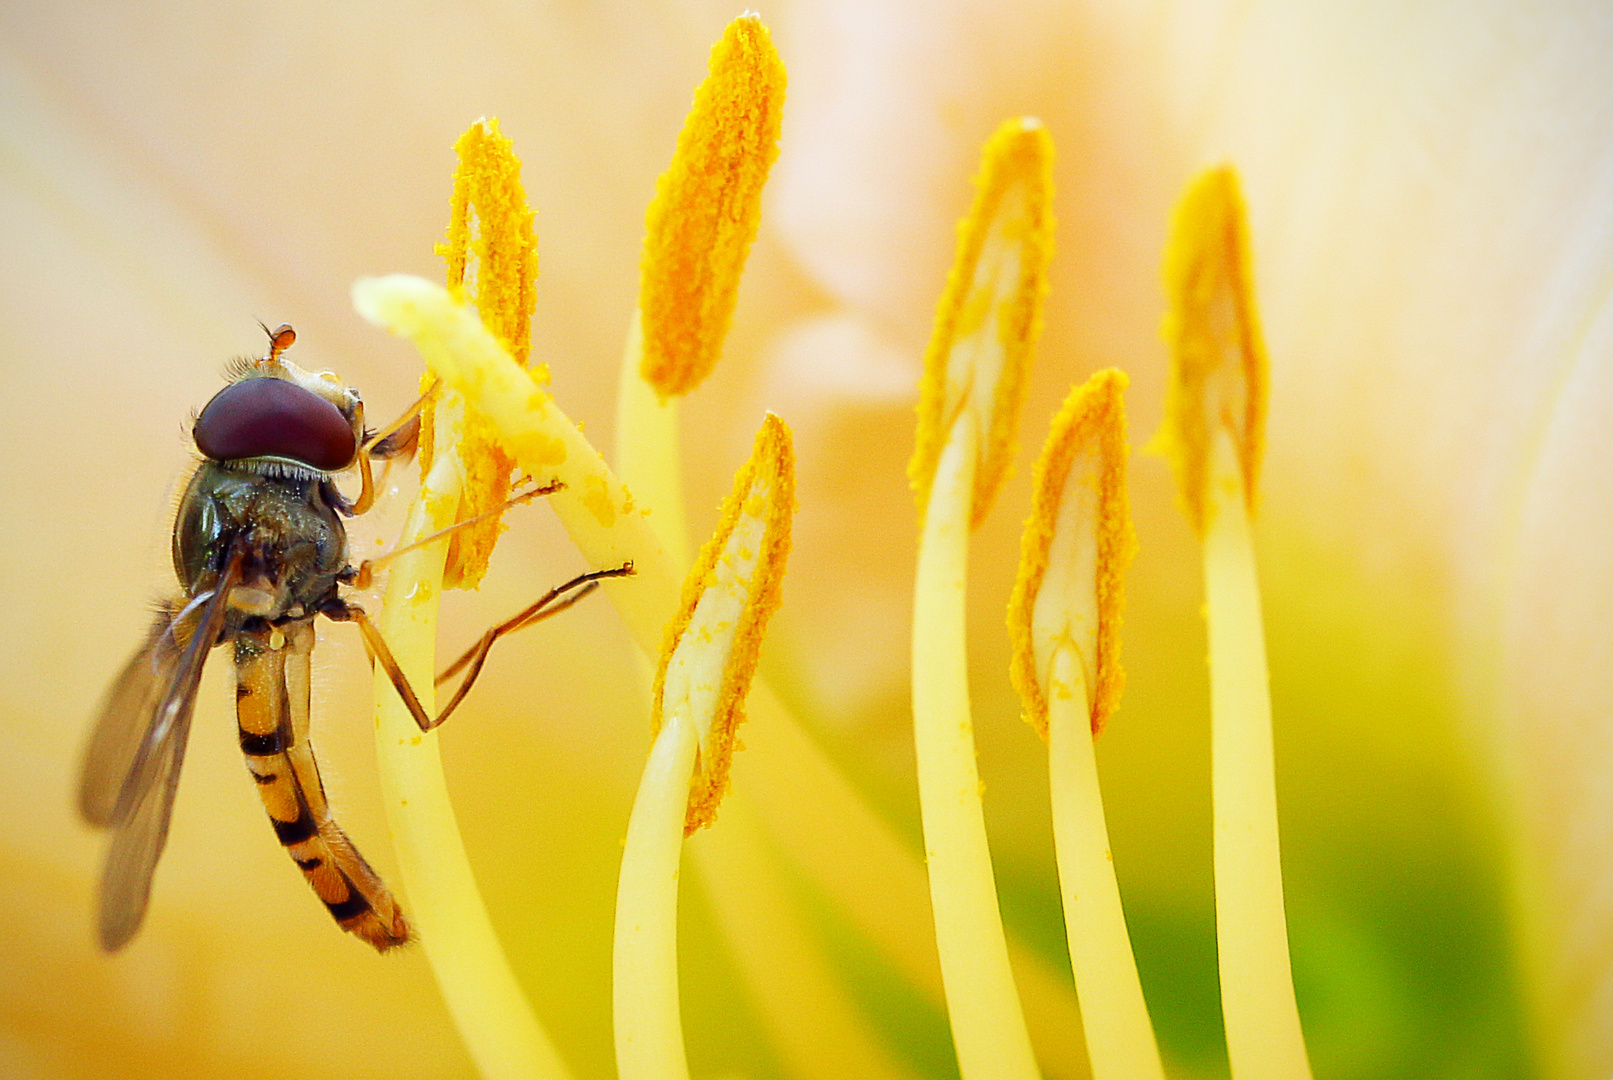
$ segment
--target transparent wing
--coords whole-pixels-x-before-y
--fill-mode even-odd
[[[209,650],[218,641],[228,607],[227,598],[240,579],[242,553],[237,550],[211,590],[200,591],[170,623],[175,648],[182,648],[171,677],[165,684],[150,714],[150,720],[134,753],[111,814],[113,825],[128,819],[167,764],[163,750],[177,731],[188,730],[189,719],[194,707],[194,697]]]
[[[185,709],[157,751],[156,769],[129,814],[116,828],[103,870],[99,892],[98,932],[102,948],[109,952],[119,950],[136,934],[147,909],[155,867],[165,844],[190,725],[191,709]]]
[[[180,606],[176,603],[165,605],[142,644],[109,689],[84,754],[77,801],[81,815],[89,824],[104,828],[113,825],[119,793],[148,728],[157,700],[172,681],[182,650],[171,625]]]
[[[80,794],[81,808],[89,820],[115,828],[100,885],[99,933],[102,946],[110,952],[122,947],[136,932],[147,908],[154,869],[165,843],[197,691],[207,654],[223,629],[228,594],[239,579],[241,556],[236,552],[213,589],[201,593],[152,635],[111,689],[106,709],[132,702],[141,711],[129,719],[117,720],[104,711],[90,743]],[[120,778],[115,771],[126,764],[126,770]]]

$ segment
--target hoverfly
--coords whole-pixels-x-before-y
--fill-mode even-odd
[[[79,810],[88,823],[114,833],[99,884],[98,933],[103,949],[114,952],[134,937],[148,906],[154,869],[164,846],[202,669],[213,645],[233,644],[240,746],[277,836],[339,925],[381,951],[406,942],[411,932],[395,898],[332,818],[309,737],[311,656],[316,616],[357,623],[373,659],[383,665],[423,731],[439,725],[463,698],[495,639],[572,605],[603,578],[631,574],[631,565],[584,574],[556,588],[514,618],[491,629],[436,681],[470,667],[455,696],[436,718],[427,716],[378,632],[358,605],[340,595],[340,586],[367,584],[370,570],[393,556],[351,566],[343,518],[366,512],[377,497],[370,464],[412,453],[420,401],[379,435],[366,438],[361,397],[331,373],[310,373],[282,356],[296,339],[290,325],[272,331],[266,356],[232,364],[229,383],[197,414],[191,433],[202,457],[179,503],[171,551],[182,595],[162,604],[144,642],[114,681],[103,704],[85,753],[79,791]],[[335,486],[335,476],[355,467],[361,475],[361,494],[351,502]],[[557,490],[552,483],[517,494],[512,503]]]

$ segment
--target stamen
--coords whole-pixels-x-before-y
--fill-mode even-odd
[[[697,386],[716,365],[729,324],[748,252],[759,228],[762,190],[777,152],[786,75],[766,28],[754,14],[733,20],[711,52],[707,77],[698,88],[671,163],[647,212],[639,297],[624,351],[618,398],[616,462],[622,477],[654,513],[650,524],[679,563],[688,557],[679,449],[677,398]]]
[[[377,757],[386,809],[413,922],[447,1004],[469,1052],[486,1076],[532,1076],[564,1080],[569,1074],[526,999],[500,945],[477,887],[447,788],[435,732],[422,733],[384,670],[374,672]],[[435,643],[445,544],[440,542],[405,552],[391,566],[377,626],[428,715],[435,715]],[[436,467],[424,479],[398,544],[403,547],[456,521],[458,472],[448,432],[440,430]]]
[[[722,333],[695,349],[700,333],[678,334],[692,324],[688,313],[706,313],[712,298],[733,294],[745,255],[743,245],[726,271],[704,251],[733,253],[729,245],[708,243],[702,228],[725,229],[748,244],[757,227],[744,230],[720,211],[733,189],[746,188],[744,219],[754,218],[778,131],[784,79],[767,37],[759,36],[760,49],[737,48],[740,34],[753,34],[751,15],[730,26],[688,117],[677,153],[651,208],[644,254],[643,294],[631,317],[620,369],[615,432],[615,469],[649,515],[645,520],[678,568],[691,564],[682,480],[678,385],[692,386],[719,360]],[[842,984],[809,918],[793,901],[788,871],[779,864],[781,848],[756,821],[746,824],[732,797],[725,804],[724,828],[691,851],[759,1013],[776,1038],[785,1071],[877,1078],[902,1076]],[[757,781],[771,803],[801,805],[791,792],[813,788],[810,742],[797,738],[807,746],[752,762],[753,770],[779,774]],[[794,722],[759,678],[751,710],[765,727],[794,730]],[[692,246],[679,259],[699,264],[702,272],[690,278],[651,264],[682,231]],[[839,867],[862,858],[870,868],[882,860],[845,849],[843,839],[826,865]],[[813,797],[824,821],[834,800],[819,784]],[[645,336],[657,340],[662,369],[646,361]],[[846,828],[843,837],[866,837],[867,829]],[[735,98],[731,83],[755,84]],[[701,296],[698,304],[678,299],[683,291]],[[861,906],[873,909],[875,902],[863,896]]]
[[[559,410],[545,386],[528,370],[517,365],[472,309],[465,307],[440,286],[407,274],[356,281],[352,289],[355,308],[368,320],[412,340],[434,372],[492,424],[519,467],[531,476],[552,478],[565,486],[547,500],[588,562],[597,568],[633,563],[636,571],[630,583],[608,582],[604,584],[639,643],[658,649],[668,612],[677,608],[680,573],[671,564],[644,513],[577,426]]]
[[[496,117],[472,123],[455,144],[457,159],[447,241],[436,248],[447,264],[447,282],[450,288],[463,288],[475,304],[483,320],[519,364],[526,365],[530,351],[530,321],[535,305],[535,280],[538,268],[532,209],[528,205],[520,178],[521,163],[514,153],[512,141],[502,135]]]
[[[1234,1080],[1304,1080],[1310,1073],[1292,985],[1279,849],[1270,694],[1259,588],[1250,524],[1264,436],[1268,374],[1252,294],[1247,225],[1235,173],[1225,166],[1200,176],[1178,206],[1165,265],[1172,310],[1165,323],[1173,361],[1166,419],[1155,442],[1173,461],[1183,505],[1202,541],[1210,661],[1215,882],[1218,958],[1229,1061]]]
[[[770,412],[757,436],[751,458],[737,477],[717,528],[685,582],[682,602],[668,632],[653,690],[652,732],[658,732],[667,713],[685,703],[699,733],[700,763],[690,797],[685,834],[710,825],[727,786],[735,730],[743,718],[743,704],[754,674],[765,624],[778,604],[794,507],[793,454],[788,427]]]
[[[913,630],[912,696],[920,799],[938,951],[962,1079],[1037,1076],[1037,1067],[1010,967],[984,825],[966,674],[965,603],[969,533],[988,508],[1009,461],[1032,348],[1040,323],[1047,260],[1051,250],[1051,141],[1037,121],[1025,119],[1006,122],[987,143],[973,207],[961,227],[958,255],[938,311],[921,386],[917,447],[909,470],[922,509]]]
[[[751,760],[751,804],[767,817],[767,827],[812,876],[904,972],[938,1000],[941,993],[929,945],[916,943],[893,912],[926,903],[924,869],[900,845],[877,814],[858,798],[761,677],[749,705],[756,724],[749,741],[772,740],[775,751]],[[738,921],[763,921],[774,933],[747,935],[741,958],[760,1008],[773,1019],[783,1046],[796,1048],[811,1071],[835,1064],[824,1056],[826,1044],[846,1055],[841,1074],[871,1077],[887,1074],[878,1040],[859,1028],[847,1001],[838,1008],[826,997],[810,1008],[800,1007],[810,967],[831,964],[804,918],[787,919],[782,906],[762,898],[757,856],[725,821],[725,828],[691,850],[696,866],[712,882],[732,878],[735,864],[744,866],[745,893],[732,895],[712,887],[713,903],[744,913],[719,920],[733,934]],[[689,563],[679,444],[679,399],[667,384],[647,380],[644,339],[682,325],[684,311],[705,310],[702,305],[673,305],[659,332],[650,326],[651,307],[643,298],[631,318],[621,364],[615,430],[614,469],[649,516],[626,523],[647,526],[678,568]],[[1038,1047],[1051,1069],[1083,1051],[1065,1032],[1078,1027],[1074,995],[1036,952],[1021,948],[1015,960],[1029,995],[1039,988]],[[726,112],[727,122],[760,128],[783,98],[781,93]],[[644,287],[677,287],[681,279],[648,273],[651,244],[647,240]],[[711,140],[711,146],[761,145],[753,130]],[[699,185],[709,177],[725,179],[723,172],[708,169],[691,182],[696,207],[710,194]],[[812,820],[823,828],[799,828],[796,808],[808,800],[815,806]],[[772,985],[783,970],[791,971],[788,991]],[[699,101],[686,124],[704,122]],[[634,593],[649,587],[648,576],[641,571]],[[868,879],[878,879],[877,891],[865,886]],[[699,250],[685,254],[685,260],[699,259]],[[624,590],[615,595],[619,604],[630,594]]]
[[[636,309],[630,324],[619,373],[615,435],[615,462],[618,473],[650,516],[647,522],[678,566],[687,565],[690,559],[682,480],[680,432],[680,397],[664,397],[645,379],[642,369],[643,343],[642,318]]]
[[[1252,512],[1256,505],[1269,387],[1268,362],[1255,304],[1246,212],[1235,171],[1224,165],[1201,173],[1177,206],[1163,272],[1170,306],[1162,331],[1173,357],[1164,422],[1148,448],[1171,460],[1183,504],[1196,531],[1203,537],[1210,513],[1207,485],[1225,480],[1211,469],[1213,443],[1219,434],[1230,439],[1247,507]]]
[[[909,474],[922,514],[943,447],[961,412],[970,412],[980,439],[970,515],[971,528],[982,521],[1013,457],[1018,420],[1035,340],[1040,334],[1054,224],[1051,212],[1053,143],[1038,120],[1020,117],[1003,123],[986,144],[972,207],[960,226],[956,258],[938,308],[920,387],[918,434]]]
[[[447,789],[435,732],[422,733],[384,670],[375,671],[377,755],[385,803],[413,920],[445,1002],[482,1076],[566,1078],[569,1074],[527,1000],[495,933],[472,872]],[[494,332],[526,342],[533,260],[530,221],[518,180],[519,164],[492,122],[474,124],[457,145],[461,155],[447,255],[452,279],[470,275],[470,214],[479,215],[474,290],[483,310],[463,309],[462,316],[492,341]],[[458,387],[429,401],[421,437],[424,477],[398,545],[401,550],[466,518],[503,506],[513,468],[484,422],[469,415]],[[378,629],[428,715],[436,714],[434,680],[437,613],[443,586],[455,582],[468,585],[479,579],[498,532],[496,516],[441,541],[402,551],[390,569]]]
[[[501,135],[496,118],[474,122],[454,145],[458,156],[446,243],[436,248],[446,262],[448,286],[471,299],[486,326],[518,363],[526,364],[530,348],[530,319],[535,306],[537,259],[532,210],[528,207],[520,179],[521,164],[509,139]],[[460,401],[441,404],[429,404],[422,412],[422,471],[428,474],[432,466],[433,426],[440,416],[462,415],[463,436],[457,444],[464,467],[460,512],[462,518],[482,517],[482,522],[455,535],[450,542],[444,587],[476,588],[484,574],[494,544],[504,528],[499,510],[508,498],[515,464],[484,418],[474,412],[466,414]]]
[[[613,1001],[618,1072],[622,1080],[687,1080],[678,997],[676,940],[678,869],[684,835],[710,822],[726,785],[734,734],[754,672],[765,624],[778,603],[794,507],[793,455],[788,428],[770,413],[758,434],[752,456],[738,474],[717,530],[685,584],[683,600],[668,628],[656,679],[652,726],[655,736],[628,826],[618,890],[613,969]]]
[[[1054,650],[1068,645],[1079,661],[1092,734],[1097,735],[1118,704],[1125,677],[1118,661],[1124,571],[1135,549],[1125,484],[1127,447],[1122,393],[1129,382],[1123,371],[1105,369],[1071,392],[1057,415],[1033,476],[1033,509],[1024,531],[1019,574],[1009,606],[1008,623],[1014,647],[1010,675],[1026,706],[1025,720],[1046,740],[1050,672]]]
[[[1094,737],[1117,705],[1122,681],[1118,660],[1118,632],[1124,571],[1135,547],[1127,510],[1125,480],[1127,447],[1122,395],[1128,379],[1120,372],[1109,368],[1072,391],[1055,420],[1035,471],[1033,512],[1026,525],[1018,580],[1010,603],[1008,620],[1014,647],[1011,674],[1030,721],[1049,742],[1049,775],[1056,851],[1068,945],[1094,1080],[1163,1080],[1164,1075],[1128,937],[1109,845],[1093,747]]]
[[[708,374],[716,362],[730,322],[745,261],[759,227],[761,195],[770,167],[777,155],[786,80],[785,70],[759,17],[749,13],[732,21],[711,52],[708,69],[681,132],[671,166],[661,177],[647,215],[639,302],[643,328],[642,375],[663,398],[688,392]]]
[[[534,476],[553,477],[567,486],[547,500],[589,565],[608,568],[632,560],[635,576],[603,586],[636,643],[650,656],[657,656],[664,640],[667,613],[678,608],[683,568],[670,557],[652,521],[576,426],[557,406],[549,393],[507,355],[473,311],[463,308],[439,285],[406,275],[361,280],[353,286],[354,307],[369,321],[412,339],[434,371],[492,421],[522,469]],[[754,759],[753,804],[825,891],[909,978],[932,987],[933,953],[911,940],[905,921],[892,917],[889,896],[897,896],[904,907],[925,902],[924,872],[880,814],[865,803],[763,679],[757,682],[750,705],[757,727],[749,741],[769,744],[770,752]],[[1041,955],[1022,947],[1015,957],[1041,995],[1036,999],[1047,1016],[1047,1042],[1058,1061],[1072,1061],[1064,1034],[1077,1016],[1074,995],[1057,983]],[[802,818],[798,808],[809,801],[817,806],[811,818]]]

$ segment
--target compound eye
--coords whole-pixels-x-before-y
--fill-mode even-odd
[[[292,382],[265,377],[241,380],[224,388],[204,407],[192,431],[199,451],[210,459],[223,461],[266,456],[289,459],[324,472],[338,471],[352,464],[358,448],[350,421],[332,403]]]

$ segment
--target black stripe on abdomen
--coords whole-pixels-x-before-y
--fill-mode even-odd
[[[239,733],[240,747],[245,754],[261,757],[271,757],[283,753],[287,740],[283,739],[280,730],[264,734],[254,734],[240,728]]]
[[[305,803],[301,808],[298,818],[292,821],[283,821],[270,816],[271,822],[281,845],[289,847],[305,841],[317,833],[317,824]]]
[[[326,906],[338,923],[345,923],[371,910],[371,906],[365,897],[349,884],[348,889],[348,895],[346,899],[337,903],[326,902]]]

